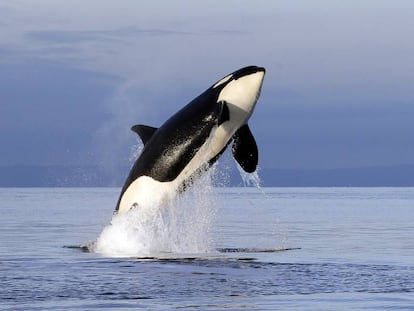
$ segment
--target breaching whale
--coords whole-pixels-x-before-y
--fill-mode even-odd
[[[120,213],[126,212],[133,208],[144,208],[164,203],[178,192],[188,186],[193,177],[216,162],[216,161],[232,141],[232,152],[235,159],[244,171],[250,173],[256,171],[258,160],[258,152],[257,145],[247,123],[253,111],[260,93],[265,73],[265,68],[254,66],[249,66],[240,69],[226,76],[214,84],[167,120],[164,124],[157,128],[144,125],[135,125],[131,129],[139,135],[144,145],[143,150],[133,166],[120,193],[115,212]]]

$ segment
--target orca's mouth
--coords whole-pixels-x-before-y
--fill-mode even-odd
[[[242,68],[233,73],[233,79],[236,80],[242,77],[253,74],[259,72],[264,72],[265,74],[265,68],[261,67],[253,66],[248,66],[243,68]]]

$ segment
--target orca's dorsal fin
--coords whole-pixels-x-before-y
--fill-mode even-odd
[[[144,145],[145,145],[152,136],[154,133],[158,128],[153,127],[139,124],[140,125],[133,125],[135,126],[131,127],[131,130],[139,135]]]
[[[239,128],[236,132],[233,137],[234,140],[232,148],[232,152],[235,159],[239,164],[242,168],[242,169],[248,173],[252,173],[256,170],[258,162],[258,150],[256,142],[247,124],[246,124]]]

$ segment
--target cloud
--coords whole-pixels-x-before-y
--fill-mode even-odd
[[[163,29],[143,29],[131,26],[132,27],[119,29],[107,30],[66,30],[58,31],[54,30],[38,31],[34,31],[27,34],[27,38],[49,43],[75,43],[87,41],[96,41],[100,42],[111,41],[121,41],[127,39],[129,40],[134,37],[141,36],[166,36],[198,35],[200,34],[188,32]]]
[[[117,79],[111,76],[72,68],[60,63],[32,61],[18,64],[0,65],[0,83],[2,87],[0,94],[2,103],[0,107],[0,144],[4,146],[0,159],[1,164],[21,162],[32,164],[49,162],[76,163],[82,161],[82,153],[86,153],[92,134],[109,116],[102,108],[102,104],[106,99]],[[71,158],[65,156],[68,150]],[[32,150],[27,153],[29,145]]]
[[[306,3],[258,1],[242,5],[237,1],[212,1],[201,4],[180,1],[162,2],[163,10],[149,2],[125,1],[121,7],[117,2],[79,1],[68,2],[44,1],[37,3],[15,2],[0,14],[5,24],[0,30],[2,41],[0,49],[2,115],[20,116],[25,128],[47,127],[57,132],[67,130],[71,137],[86,135],[93,143],[88,147],[82,136],[78,146],[73,142],[71,149],[90,154],[84,161],[100,161],[107,164],[127,161],[137,140],[128,128],[135,123],[158,125],[217,80],[242,66],[254,64],[266,67],[267,73],[261,98],[251,121],[251,126],[260,144],[262,164],[271,167],[307,167],[365,165],[375,163],[397,164],[410,162],[414,155],[410,135],[414,129],[408,118],[414,112],[409,106],[414,99],[411,83],[414,79],[414,43],[410,38],[413,21],[409,13],[413,7],[412,2],[398,0],[392,4],[388,1],[342,2],[311,1]],[[12,129],[11,118],[3,117],[3,126]]]

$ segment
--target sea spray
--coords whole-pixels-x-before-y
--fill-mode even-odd
[[[257,188],[257,189],[261,189],[261,181],[257,170],[252,173],[248,173],[244,171],[238,163],[236,163],[237,165],[238,170],[243,181],[244,186],[253,186]]]
[[[110,224],[105,227],[95,242],[89,246],[91,251],[107,256],[120,257],[154,257],[172,254],[206,253],[213,251],[213,241],[211,231],[217,207],[217,200],[212,183],[214,172],[214,167],[195,180],[193,185],[175,199],[161,206],[152,206],[148,208],[135,208],[126,213],[114,215]]]

